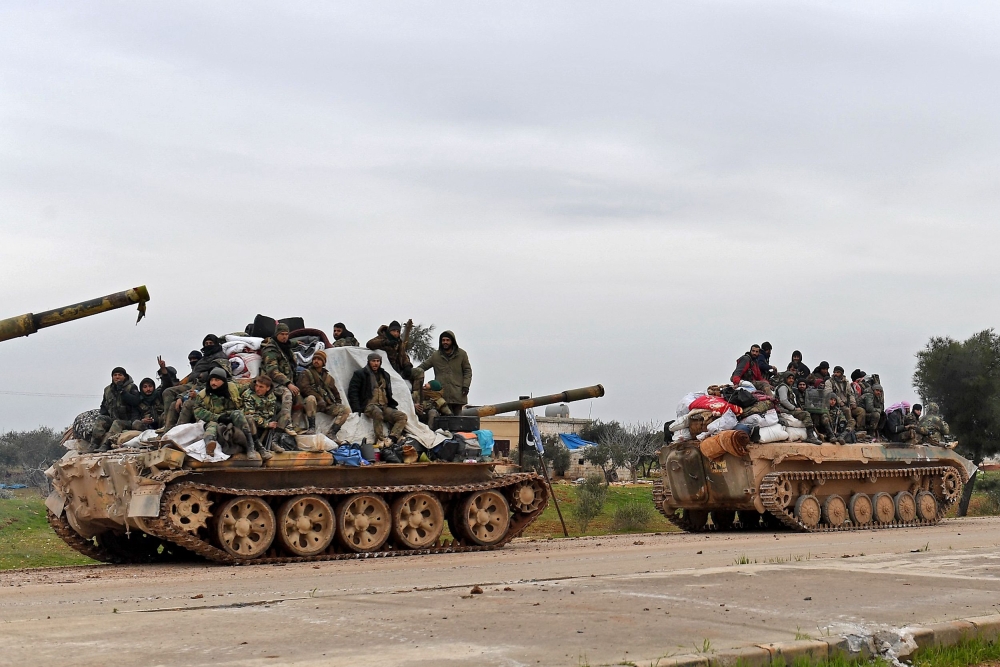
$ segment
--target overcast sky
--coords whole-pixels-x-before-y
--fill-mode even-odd
[[[47,3],[11,1],[0,4],[0,318],[41,311],[145,283],[152,296],[147,320],[134,327],[135,309],[115,311],[0,345],[0,430],[66,426],[79,411],[97,406],[113,366],[123,364],[136,380],[154,373],[158,353],[180,368],[206,332],[240,331],[258,313],[298,317],[326,331],[340,319],[364,342],[382,322],[410,318],[453,330],[475,368],[471,402],[486,403],[603,382],[607,397],[571,407],[572,415],[630,420],[671,418],[680,395],[727,379],[737,357],[756,341],[771,340],[780,367],[798,347],[811,367],[823,361],[880,373],[890,401],[911,397],[914,355],[932,335],[967,336],[996,323],[1000,132],[998,9],[995,3],[844,2],[246,3]],[[12,395],[6,391],[89,395],[71,398]]]

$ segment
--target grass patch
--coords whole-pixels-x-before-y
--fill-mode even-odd
[[[1000,644],[975,639],[970,641],[965,641],[950,647],[938,647],[922,650],[909,657],[900,660],[915,667],[996,667],[1000,659]],[[892,663],[880,658],[861,660],[850,660],[841,656],[816,662],[805,658],[797,659],[790,665],[779,655],[771,664],[775,667],[891,667]],[[805,640],[809,635],[801,635]],[[800,638],[796,632],[796,639]]]
[[[578,498],[572,483],[554,482],[553,487],[571,536],[598,536],[623,533],[652,532],[675,532],[680,530],[672,525],[655,509],[652,499],[652,485],[638,485],[612,486],[608,488],[608,495],[601,512],[589,522],[585,533],[581,533],[573,518],[573,508]],[[541,516],[526,529],[524,536],[537,538],[562,537],[563,533],[554,504],[551,500]],[[625,528],[617,531],[614,526],[615,515],[623,513],[620,508],[637,504],[642,503],[650,508],[650,520],[644,528]]]
[[[34,489],[16,490],[14,498],[0,500],[0,570],[29,567],[57,566],[91,564],[95,562],[70,548],[53,532],[47,522],[44,501]]]

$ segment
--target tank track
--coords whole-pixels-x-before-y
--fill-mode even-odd
[[[77,533],[63,516],[56,516],[51,511],[47,511],[47,519],[54,532],[68,545],[78,552],[94,560],[111,564],[122,564],[129,561],[124,557],[96,544],[93,540],[88,540]]]
[[[870,523],[863,525],[856,525],[848,521],[841,526],[819,525],[812,527],[807,526],[797,519],[789,508],[782,507],[777,498],[777,487],[781,480],[798,481],[834,480],[898,477],[909,477],[917,473],[923,475],[940,476],[949,471],[957,471],[961,476],[963,485],[968,482],[968,475],[964,469],[948,466],[917,468],[877,469],[840,471],[793,471],[768,473],[762,480],[760,486],[760,497],[766,510],[782,522],[786,527],[801,532],[835,532],[928,526],[937,524],[950,507],[957,501],[957,497],[949,501],[938,500],[938,508],[937,519],[930,521],[918,519],[910,522]]]
[[[659,512],[672,524],[682,530],[689,532],[697,532],[692,525],[687,521],[685,517],[666,511],[664,507],[665,501],[669,492],[665,490],[662,476],[654,480],[653,489],[653,498],[654,504]]]
[[[403,549],[386,546],[376,552],[332,552],[333,544],[325,553],[314,556],[265,556],[248,560],[235,557],[198,536],[176,527],[169,519],[169,492],[181,488],[199,489],[222,494],[240,496],[290,496],[310,494],[345,496],[358,493],[395,494],[416,491],[426,491],[445,494],[458,494],[481,490],[500,489],[538,478],[534,473],[515,473],[486,482],[454,486],[409,485],[342,487],[329,488],[312,486],[289,489],[253,489],[225,487],[182,481],[168,486],[161,501],[159,517],[142,519],[148,533],[172,543],[209,561],[228,565],[267,564],[362,559],[401,556],[488,551],[499,549],[521,534],[548,505],[548,488],[543,501],[535,511],[526,514],[514,513],[507,533],[501,541],[491,546],[464,545],[454,540],[423,549]]]

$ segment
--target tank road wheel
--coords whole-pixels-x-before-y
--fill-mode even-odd
[[[818,525],[822,517],[822,509],[819,501],[814,495],[808,494],[799,497],[795,505],[795,516],[802,524],[809,528],[813,528]]]
[[[423,549],[434,545],[442,533],[444,526],[444,511],[440,500],[432,493],[418,491],[406,494],[394,501],[392,507],[392,533],[397,545],[412,549]]]
[[[336,512],[337,535],[346,547],[356,553],[377,551],[388,539],[391,523],[390,507],[381,496],[369,493],[350,495],[338,505]]]
[[[858,526],[865,526],[872,522],[874,511],[872,502],[869,496],[863,493],[856,493],[851,496],[848,506],[850,519],[852,523]]]
[[[841,496],[835,494],[828,497],[823,503],[822,518],[824,523],[834,527],[839,527],[847,521],[848,517],[848,510],[847,505]]]
[[[895,515],[898,521],[903,522],[911,522],[915,520],[917,515],[916,502],[913,495],[907,491],[900,491],[895,496],[894,501]]]
[[[951,469],[946,471],[941,478],[941,495],[945,502],[950,504],[956,501],[959,497],[962,491],[963,484],[959,475],[955,470]]]
[[[880,492],[874,495],[873,501],[876,521],[881,524],[887,524],[893,521],[896,513],[895,506],[892,496],[885,492]]]
[[[501,541],[507,532],[510,521],[510,513],[507,501],[502,494],[494,490],[486,490],[472,493],[461,502],[458,516],[460,524],[459,528],[464,536],[476,544],[482,546],[491,546]]]
[[[516,511],[520,513],[530,513],[535,511],[541,506],[545,499],[546,495],[545,488],[539,480],[531,480],[518,483],[511,491],[510,500],[511,507]]]
[[[791,504],[794,493],[794,489],[790,480],[786,479],[781,479],[776,486],[776,495],[779,505],[783,508],[788,508]]]
[[[265,553],[273,541],[276,533],[276,522],[274,513],[270,507],[261,497],[241,496],[229,500],[221,506],[216,523],[216,536],[221,547],[230,554],[236,557],[247,559],[257,558]]]
[[[717,530],[725,531],[732,530],[734,526],[737,512],[729,510],[713,510],[711,513],[711,519]]]
[[[195,534],[201,528],[205,528],[212,515],[210,509],[213,503],[208,496],[208,492],[204,490],[191,488],[179,488],[170,493],[169,509],[171,522],[179,529]]]
[[[323,497],[316,495],[300,495],[285,501],[278,510],[278,538],[280,543],[294,555],[302,557],[313,556],[325,551],[334,537],[335,529],[332,506]]]
[[[937,506],[937,501],[933,494],[927,491],[919,491],[916,496],[916,512],[918,517],[924,521],[936,521],[938,509]]]

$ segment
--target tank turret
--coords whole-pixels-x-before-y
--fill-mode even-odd
[[[0,342],[33,334],[41,329],[138,303],[138,323],[145,314],[145,304],[151,299],[146,286],[139,286],[128,290],[36,314],[30,313],[0,321]]]

